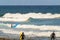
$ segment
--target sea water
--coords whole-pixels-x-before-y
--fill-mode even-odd
[[[9,6],[5,5],[6,6],[0,6],[0,16],[2,16],[6,14],[7,13],[15,14],[18,13],[22,14],[26,14],[33,13],[31,14],[35,13],[38,14],[39,13],[44,14],[49,13],[54,14],[59,14],[60,12],[60,6],[59,5],[55,6],[34,6],[30,5],[32,6],[29,6],[25,5],[27,6],[22,5],[18,6],[11,6],[13,5]],[[54,19],[39,19],[29,18],[28,22],[22,22],[22,24],[27,24],[40,25],[60,25],[60,21],[59,23],[60,19],[60,18]],[[57,16],[58,16],[59,15],[57,15]]]
[[[60,6],[59,5],[55,6],[26,6],[22,5],[18,6],[19,5],[15,6],[11,5],[11,6],[6,5],[4,6],[0,6],[0,16],[6,13],[21,13],[25,14],[26,13],[31,13],[29,12],[34,13],[50,13],[55,14],[56,13],[60,13]]]
[[[16,33],[18,34],[21,31],[23,31],[27,35],[27,34],[32,36],[35,36],[36,35],[37,36],[37,34],[39,34],[38,36],[40,35],[41,36],[42,34],[43,36],[49,36],[52,31],[56,31],[57,32],[57,31],[60,32],[59,28],[60,28],[60,6],[57,5],[57,6],[25,6],[23,5],[24,6],[20,5],[20,6],[13,6],[11,5],[11,6],[7,6],[7,5],[6,6],[0,6],[0,15],[1,17],[0,18],[4,18],[5,17],[5,18],[8,17],[7,19],[8,21],[5,22],[2,22],[2,20],[0,19],[1,20],[0,23],[4,23],[4,24],[18,24],[18,25],[16,25],[16,27],[13,27],[13,29],[11,30],[11,33],[12,33],[12,31],[17,31],[15,32]],[[8,19],[9,18],[8,16],[5,17],[5,15],[9,13],[9,14],[12,14],[10,15],[11,16],[16,14],[16,15],[19,15],[20,14],[20,16],[18,16],[19,19],[22,19],[23,18],[24,19],[24,17],[27,17],[25,19],[27,18],[27,20],[26,21],[18,21],[19,22],[15,21],[14,23],[13,21],[10,21]],[[14,16],[11,19],[14,19],[16,16]],[[10,33],[8,30],[8,29],[5,28],[5,30],[4,31],[7,30]],[[14,29],[14,28],[18,28],[18,29]],[[18,12],[19,14],[17,14]],[[1,27],[3,29],[3,27]],[[46,35],[44,33],[46,33]],[[57,34],[59,34],[58,32]],[[27,15],[25,16],[25,15]],[[42,16],[42,15],[44,15]],[[32,29],[30,30],[30,29]],[[40,32],[42,32],[40,33]],[[32,35],[32,34],[34,34]],[[58,15],[59,15],[59,16]],[[58,16],[58,17],[57,17]],[[4,19],[5,20],[5,19]],[[10,28],[9,29],[10,29]],[[40,35],[41,34],[41,35]],[[44,35],[43,34],[44,34]],[[49,35],[48,35],[49,34]]]

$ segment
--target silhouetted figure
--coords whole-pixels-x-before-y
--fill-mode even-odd
[[[54,31],[51,35],[51,40],[55,40],[55,36],[56,38]]]
[[[25,37],[24,32],[21,32],[20,35],[20,40],[24,40]]]
[[[24,40],[25,36],[23,31],[22,35],[22,39]]]

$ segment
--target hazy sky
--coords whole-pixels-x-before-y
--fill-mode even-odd
[[[60,0],[0,0],[0,5],[60,5]]]

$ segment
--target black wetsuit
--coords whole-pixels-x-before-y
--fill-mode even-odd
[[[22,35],[22,39],[24,40],[25,34],[24,36],[24,32]]]
[[[55,40],[55,33],[52,33],[51,36],[51,40]]]

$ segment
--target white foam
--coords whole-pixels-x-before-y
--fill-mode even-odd
[[[17,36],[14,36],[14,34],[17,34],[19,38],[19,36],[21,31],[22,31],[26,34],[24,35],[27,35],[31,37],[39,36],[43,36],[50,37],[50,35],[52,32],[51,31],[45,32],[40,32],[40,30],[52,30],[52,31],[56,30],[60,30],[60,26],[50,26],[44,25],[40,26],[30,25],[18,25],[17,28],[18,29],[10,28],[6,25],[7,26],[2,26],[2,30],[0,26],[0,31],[2,31],[3,32],[2,35],[5,35],[6,34],[6,37],[8,35],[10,38],[15,37]],[[60,32],[55,32],[57,37],[60,37]],[[13,35],[9,35],[12,34],[13,34]],[[7,27],[8,27],[8,28],[7,29]],[[38,31],[37,32],[37,30],[38,30]],[[4,34],[3,33],[4,33],[6,33]]]
[[[60,18],[60,14],[54,14],[48,13],[44,14],[40,13],[29,13],[25,14],[17,13],[13,14],[11,13],[7,13],[2,17],[4,18],[0,18],[0,20],[5,21],[26,21],[27,20],[31,17],[32,18],[40,18],[38,19],[43,18]]]
[[[26,35],[31,35],[32,36],[32,35],[35,35],[35,36],[46,36],[49,37],[52,32],[51,31],[48,31],[48,32],[40,32],[40,30],[52,30],[52,31],[58,30],[59,31],[60,30],[60,26],[47,26],[47,25],[42,25],[42,26],[35,26],[35,25],[18,25],[17,28],[20,28],[23,29],[22,31],[24,31]],[[55,32],[57,37],[60,37],[60,32]],[[26,31],[28,31],[27,33]],[[24,29],[26,29],[24,30]],[[38,31],[37,31],[38,30]]]
[[[13,14],[11,13],[7,13],[2,17],[7,17],[18,18],[24,18],[22,17],[27,18],[31,18],[29,17],[36,18],[53,18],[60,17],[60,14],[54,14],[48,13],[44,14],[40,13],[29,13],[25,14],[17,13]]]
[[[24,31],[26,35],[30,35],[31,34],[32,37],[32,33],[33,35],[38,35],[38,36],[50,36],[49,34],[51,34],[51,32],[36,32],[34,33],[33,30],[36,30],[39,29],[39,30],[60,30],[60,26],[46,26],[46,25],[42,25],[42,26],[35,26],[35,25],[18,25],[17,28],[21,28],[20,30],[17,31],[13,29],[13,30],[12,29],[7,30],[6,28],[3,30],[3,29],[0,29],[3,30],[4,33],[10,33],[10,34],[19,34],[20,31]],[[11,14],[11,13],[8,13],[3,16],[3,18],[0,18],[0,21],[25,21],[28,20],[31,16],[32,18],[39,18],[40,19],[40,18],[60,18],[60,14],[51,14],[52,13],[42,14],[42,13],[27,13],[27,14],[19,14],[19,13],[16,13],[16,14]],[[56,32],[57,36],[60,36],[60,32]],[[30,28],[27,33],[27,30],[26,31],[21,29],[27,29]],[[29,30],[33,29],[32,31],[29,31]],[[12,32],[12,31],[14,31]],[[3,28],[3,27],[2,28]],[[39,34],[39,35],[38,34]]]
[[[28,28],[26,29],[30,28],[34,29],[38,30],[36,29],[43,30],[60,30],[60,26],[55,26],[49,25],[51,26],[44,25],[40,26],[32,25],[19,25],[15,28]]]

